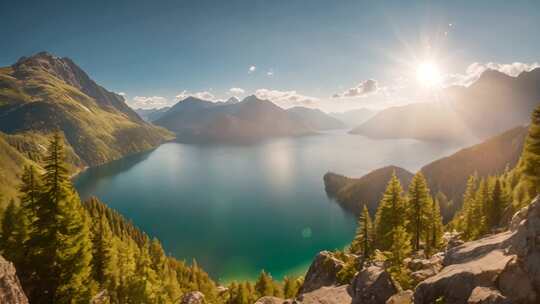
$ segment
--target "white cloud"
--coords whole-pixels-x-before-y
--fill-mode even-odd
[[[536,62],[529,64],[518,62],[511,63],[507,64],[496,63],[490,62],[485,64],[476,62],[469,65],[466,70],[464,74],[452,74],[447,76],[445,83],[446,86],[455,85],[469,86],[477,80],[481,75],[485,71],[489,69],[498,71],[513,77],[519,76],[518,75],[526,70],[527,72],[540,67],[540,63]]]
[[[252,73],[256,71],[256,67],[257,66],[253,65],[249,67],[248,72],[248,73]]]
[[[118,92],[117,94],[121,96],[125,97],[128,95],[124,92]]]
[[[375,93],[380,90],[377,80],[369,79],[364,81],[363,81],[356,86],[348,89],[342,93],[337,93],[332,96],[334,98],[347,98],[364,97],[369,95]]]
[[[166,106],[168,104],[168,100],[165,97],[157,96],[146,97],[142,96],[134,96],[133,100],[131,103],[134,108],[144,108],[142,109],[158,108]]]
[[[241,95],[245,93],[245,90],[241,88],[234,87],[229,89],[229,93],[233,95]]]
[[[318,98],[302,95],[293,90],[291,91],[284,91],[265,89],[259,89],[255,91],[255,95],[259,98],[264,100],[268,100],[282,107],[287,108],[295,106],[312,106],[316,103],[320,101]]]
[[[176,96],[176,100],[183,100],[189,97],[193,97],[204,100],[209,101],[216,101],[217,99],[212,93],[207,91],[195,92],[192,93],[185,90],[177,95]]]
[[[271,70],[266,73],[266,74],[268,77],[272,77],[274,74],[275,73]]]

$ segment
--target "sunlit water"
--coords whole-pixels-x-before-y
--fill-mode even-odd
[[[326,197],[322,177],[326,172],[331,171],[353,176],[360,176],[376,168],[392,164],[414,171],[430,161],[452,153],[458,147],[407,140],[372,140],[338,131],[321,135],[298,138],[282,138],[255,145],[242,146],[222,145],[189,145],[177,143],[167,143],[150,152],[128,157],[101,167],[90,169],[77,178],[76,186],[83,198],[95,195],[128,218],[145,231],[161,240],[166,250],[178,258],[189,260],[195,258],[213,277],[225,282],[234,279],[253,279],[263,268],[279,279],[285,274],[302,274],[319,250],[342,248],[351,240],[355,229],[355,219]]]

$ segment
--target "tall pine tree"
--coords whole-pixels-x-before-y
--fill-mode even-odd
[[[393,239],[393,233],[398,226],[404,227],[406,224],[405,210],[406,211],[405,201],[402,195],[403,191],[402,187],[394,171],[377,209],[375,220],[375,240],[377,249],[387,250],[391,247]]]
[[[362,212],[359,218],[355,237],[351,244],[350,248],[350,252],[354,254],[361,255],[364,261],[368,259],[372,252],[373,248],[373,232],[372,221],[368,210],[365,204],[364,204]]]
[[[430,193],[425,176],[419,171],[413,178],[409,186],[408,193],[408,198],[407,213],[409,230],[412,234],[413,250],[418,251],[420,248],[420,243],[426,229],[429,211]]]

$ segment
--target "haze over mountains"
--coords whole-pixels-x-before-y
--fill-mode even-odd
[[[481,140],[497,134],[516,126],[527,124],[534,107],[540,104],[540,67],[528,72],[524,71],[516,77],[509,76],[501,72],[493,70],[488,70],[483,73],[478,80],[468,87],[454,86],[442,90],[436,95],[439,100],[432,103],[421,103],[389,108],[382,111],[366,122],[352,130],[352,134],[360,134],[375,138],[413,138],[422,140],[453,141],[467,142],[471,139]]]
[[[522,152],[527,131],[527,127],[516,127],[481,143],[461,150],[449,156],[431,162],[420,169],[426,178],[433,196],[442,192],[451,205],[445,205],[441,202],[441,210],[445,219],[449,220],[453,215],[455,211],[461,208],[462,197],[466,187],[467,178],[471,175],[476,173],[479,177],[486,177],[501,174],[508,168],[513,168],[517,163]],[[364,203],[368,206],[371,212],[375,211],[392,172],[394,171],[406,190],[414,173],[399,167],[389,166],[377,169],[359,178],[350,178],[334,173],[329,173],[324,176],[325,187],[328,194],[333,197],[348,210],[358,215]]]

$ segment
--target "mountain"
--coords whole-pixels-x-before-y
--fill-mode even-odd
[[[432,162],[420,168],[427,180],[433,196],[440,192],[444,194],[451,203],[445,205],[441,203],[441,211],[445,220],[450,220],[455,211],[461,208],[462,196],[465,190],[467,178],[476,172],[480,178],[503,173],[505,169],[514,167],[519,160],[527,133],[527,127],[517,127],[483,142],[461,150],[451,155]],[[408,185],[413,174],[404,169],[392,166],[378,169],[360,178],[350,178],[332,173],[327,173],[324,177],[326,192],[348,210],[356,214],[360,213],[362,207],[359,202],[368,204],[370,212],[375,210],[380,200],[380,196],[390,178],[391,173],[394,169],[402,184]]]
[[[135,112],[144,120],[148,122],[152,122],[158,119],[172,107],[164,107],[162,108],[142,109],[143,108],[137,109],[135,109]]]
[[[320,110],[303,107],[294,107],[287,110],[287,112],[296,117],[301,121],[307,126],[312,129],[317,130],[325,130],[342,129],[347,126],[341,121],[325,113]]]
[[[88,166],[96,166],[122,157],[126,155],[149,149],[173,138],[173,134],[164,129],[144,122],[124,101],[123,97],[107,90],[94,82],[88,75],[69,58],[59,58],[44,51],[33,56],[20,58],[14,65],[0,68],[0,138],[2,149],[10,150],[7,155],[17,157],[12,148],[28,161],[41,162],[38,156],[44,150],[52,133],[60,130],[65,139],[72,172],[76,172]],[[17,172],[9,169],[14,164],[9,161],[0,160],[0,176],[8,176]],[[16,161],[19,167],[23,165],[23,161]],[[1,190],[6,185],[0,185]]]
[[[343,112],[338,112],[330,113],[329,115],[343,122],[350,127],[358,126],[372,117],[377,113],[377,111],[364,108],[356,109]]]
[[[363,204],[366,204],[371,214],[374,215],[379,202],[391,176],[395,172],[403,187],[407,188],[414,174],[402,168],[394,166],[387,166],[373,171],[359,178],[350,178],[330,172],[324,175],[325,190],[330,197],[335,198],[337,202],[347,210],[358,216],[361,212]]]
[[[444,89],[438,94],[439,101],[435,103],[412,104],[400,107],[390,108],[382,111],[366,122],[354,129],[351,133],[364,135],[376,138],[414,138],[424,140],[458,140],[463,141],[463,134],[467,134],[465,140],[473,139],[480,140],[493,136],[518,125],[524,125],[528,123],[530,114],[540,102],[540,68],[527,72],[523,72],[515,78],[494,70],[488,70],[483,73],[478,80],[468,87],[455,86]]]
[[[181,141],[212,142],[232,142],[236,143],[251,142],[273,137],[310,135],[316,132],[281,108],[269,101],[259,99],[255,96],[249,96],[240,102],[210,102],[193,97],[189,97],[177,103],[159,119],[153,122],[157,125],[162,126],[176,133],[177,139]]]

